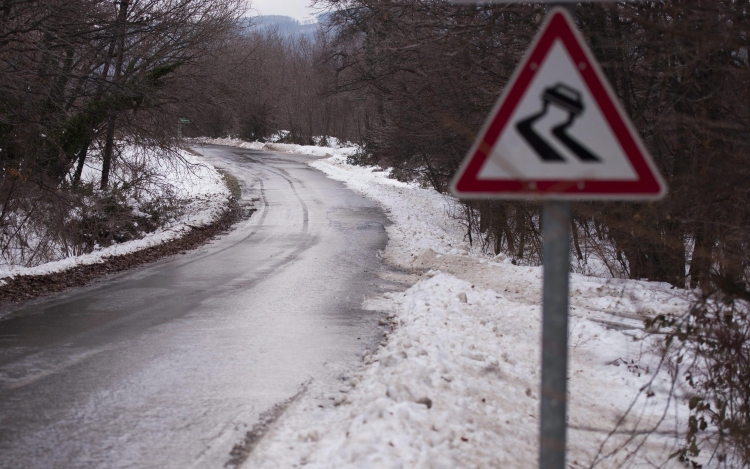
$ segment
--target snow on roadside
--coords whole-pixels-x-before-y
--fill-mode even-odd
[[[158,171],[162,183],[169,186],[173,194],[180,199],[188,201],[180,217],[141,238],[109,246],[84,255],[74,256],[33,267],[7,266],[0,266],[0,279],[22,275],[43,275],[62,271],[80,265],[85,265],[103,262],[108,257],[123,255],[148,248],[180,237],[193,227],[203,226],[217,220],[226,208],[230,192],[217,170],[198,156],[186,151],[181,151],[180,155],[186,164],[156,160],[150,163],[155,166],[149,169]],[[98,174],[98,168],[89,165],[83,173],[82,181],[86,182],[87,176]],[[160,197],[158,187],[150,197]]]
[[[327,157],[338,155],[347,156],[356,153],[361,147],[354,145],[340,146],[337,139],[331,138],[333,145],[329,146],[320,146],[289,144],[269,142],[265,143],[256,141],[250,142],[239,139],[231,138],[203,138],[192,139],[196,143],[231,146],[239,148],[254,150],[262,150]]]
[[[389,179],[382,169],[350,166],[341,155],[309,164],[381,204],[393,222],[384,258],[400,268],[425,272],[406,292],[386,294],[366,300],[366,307],[383,313],[392,330],[381,347],[364,355],[361,369],[341,375],[341,385],[334,388],[314,384],[272,427],[243,467],[281,468],[292,467],[329,468],[486,468],[531,468],[537,465],[540,362],[540,302],[541,268],[515,266],[501,256],[489,259],[465,245],[461,224],[451,216],[455,202],[431,190]],[[638,329],[644,314],[682,310],[688,304],[665,285],[635,281],[603,279],[572,275],[571,284],[569,442],[568,467],[575,467],[652,467],[664,463],[680,441],[663,435],[629,438],[628,430],[656,428],[663,434],[683,428],[688,408],[682,401],[666,398],[672,381],[653,352],[655,342]],[[608,329],[601,317],[614,314],[633,321],[634,328],[625,330]],[[665,467],[682,467],[673,459]],[[629,417],[619,422],[630,407]],[[636,456],[629,454],[641,444]]]

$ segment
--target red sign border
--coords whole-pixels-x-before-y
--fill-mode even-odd
[[[516,70],[508,86],[490,114],[477,139],[453,179],[451,189],[454,195],[461,198],[525,198],[558,199],[654,200],[664,198],[668,188],[650,158],[636,131],[626,116],[598,64],[578,31],[570,14],[563,8],[558,7],[551,10],[522,63]],[[606,180],[481,180],[477,177],[490,152],[527,89],[557,38],[562,41],[594,98],[638,177],[636,181]]]

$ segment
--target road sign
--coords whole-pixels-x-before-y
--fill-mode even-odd
[[[637,134],[576,27],[570,14],[564,8],[555,8],[551,12],[478,136],[452,183],[453,195],[464,198],[640,199],[659,199],[666,194],[666,186]]]

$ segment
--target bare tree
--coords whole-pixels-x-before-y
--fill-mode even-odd
[[[178,70],[194,63],[216,42],[221,42],[233,30],[244,7],[242,0],[126,0],[116,2],[112,0],[8,0],[0,8],[0,160],[4,168],[0,178],[0,242],[3,256],[11,262],[38,263],[49,259],[53,248],[66,244],[64,224],[71,220],[66,214],[82,209],[86,195],[77,188],[90,148],[96,148],[103,165],[100,188],[107,188],[118,141],[136,145],[168,148],[176,136],[169,111],[176,98],[167,90],[171,80],[178,80]],[[29,237],[41,241],[34,247],[25,246]],[[9,254],[15,245],[18,255]]]

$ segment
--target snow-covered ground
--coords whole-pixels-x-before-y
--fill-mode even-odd
[[[311,382],[256,446],[244,468],[456,468],[533,468],[537,465],[540,365],[541,268],[516,266],[502,256],[491,258],[466,244],[462,227],[453,214],[456,201],[431,190],[389,179],[386,170],[346,165],[345,150],[313,148],[309,153],[334,155],[310,164],[380,204],[392,220],[384,260],[408,273],[399,277],[410,279],[410,288],[403,292],[390,292],[365,300],[366,307],[382,313],[387,335],[379,349],[365,352],[360,370],[341,370],[340,385],[334,388]],[[688,298],[664,284],[571,275],[571,305],[569,381],[569,467],[661,467],[681,442],[673,436],[684,427],[688,406],[680,399],[667,398],[673,382],[655,352],[657,341],[640,330],[646,315],[684,311]],[[271,148],[278,151],[308,152],[308,148]],[[674,458],[663,467],[683,467]],[[645,440],[643,430],[657,430]]]
[[[360,147],[353,145],[341,145],[337,139],[329,137],[329,146],[316,146],[291,144],[268,142],[249,142],[242,140],[228,137],[226,138],[202,138],[192,139],[196,143],[223,145],[232,146],[245,149],[275,151],[296,154],[303,154],[317,156],[331,156],[335,155],[346,156],[350,155],[358,151]]]
[[[131,180],[129,173],[136,167],[142,177],[146,171],[152,175],[148,183],[139,188],[137,195],[138,200],[128,200],[129,204],[135,208],[140,203],[156,201],[167,196],[181,202],[180,215],[151,233],[147,233],[141,238],[97,249],[89,254],[68,257],[33,267],[26,267],[15,265],[0,265],[0,279],[20,275],[40,275],[62,271],[75,266],[99,263],[109,257],[126,254],[151,247],[179,237],[194,227],[206,225],[218,219],[226,208],[230,192],[220,175],[215,168],[197,156],[187,151],[180,151],[179,156],[183,161],[177,161],[173,155],[169,158],[159,157],[145,150],[137,151],[133,148],[126,147],[121,156],[121,163],[113,170],[112,183],[120,183]],[[82,183],[97,183],[101,168],[101,162],[93,159],[85,168],[81,179]]]

